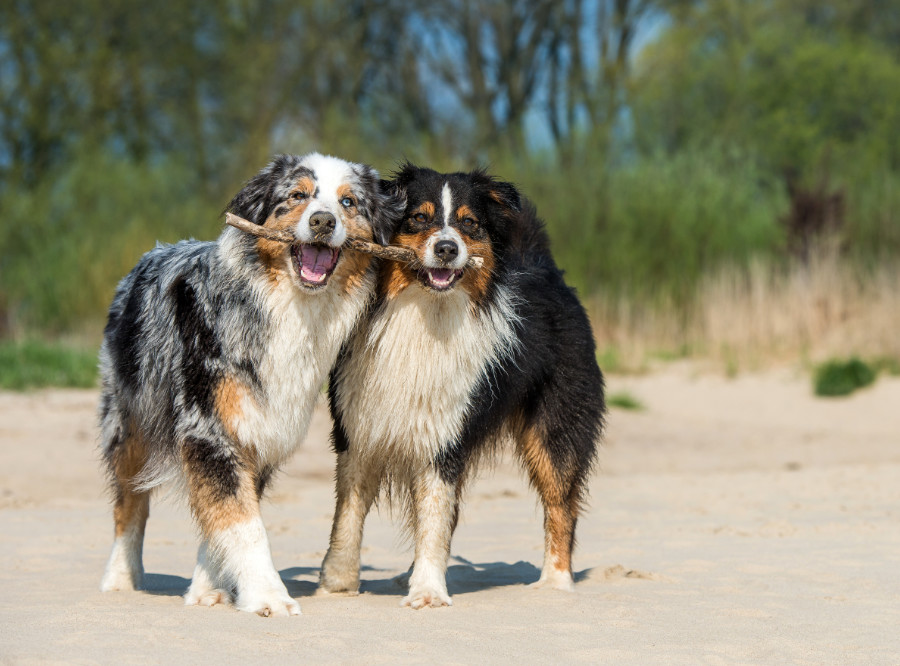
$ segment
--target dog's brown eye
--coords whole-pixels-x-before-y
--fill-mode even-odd
[[[462,224],[468,229],[472,229],[473,230],[478,228],[478,222],[471,217],[467,217],[462,220]]]
[[[303,200],[307,199],[309,195],[305,192],[293,192],[290,198],[293,200]]]
[[[422,213],[418,213],[413,216],[413,220],[421,224],[421,223],[425,223],[427,220],[426,216]]]

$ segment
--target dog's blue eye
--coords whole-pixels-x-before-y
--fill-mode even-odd
[[[343,207],[348,208],[354,205],[354,202],[352,198],[348,197],[344,197],[340,202]]]

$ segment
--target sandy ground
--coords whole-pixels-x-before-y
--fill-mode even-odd
[[[326,546],[333,507],[327,414],[321,408],[305,445],[280,476],[264,509],[275,562],[304,613],[300,618],[268,619],[223,608],[184,607],[180,599],[192,570],[196,541],[186,508],[177,502],[157,502],[152,509],[145,546],[146,592],[101,594],[98,585],[112,539],[111,516],[97,462],[94,420],[96,392],[54,391],[0,396],[0,663],[158,663],[300,661],[370,663],[437,661],[451,663],[514,662],[900,664],[900,380],[882,377],[873,388],[842,400],[813,399],[807,378],[787,371],[729,380],[674,366],[647,377],[611,377],[610,391],[628,390],[647,406],[643,412],[612,410],[602,468],[592,482],[592,508],[579,525],[576,593],[529,589],[540,573],[542,535],[536,501],[510,460],[503,462],[473,485],[454,544],[449,578],[454,607],[416,611],[398,607],[402,591],[392,579],[407,568],[411,556],[387,510],[369,517],[364,545],[362,594],[357,597],[315,597],[318,568]]]

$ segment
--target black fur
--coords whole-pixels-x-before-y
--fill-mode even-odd
[[[381,482],[404,484],[421,506],[452,506],[452,512],[438,516],[431,512],[411,511],[412,534],[433,544],[455,528],[463,486],[480,456],[510,433],[531,481],[543,501],[548,544],[542,580],[563,587],[571,585],[571,553],[576,522],[586,494],[587,478],[593,468],[605,418],[604,381],[596,360],[594,338],[586,312],[551,256],[549,240],[535,209],[512,184],[492,177],[481,170],[444,174],[405,163],[385,187],[407,201],[406,216],[396,227],[393,242],[411,245],[428,270],[435,269],[434,247],[437,240],[451,238],[486,258],[486,273],[469,275],[436,290],[417,271],[416,278],[385,272],[380,295],[369,315],[371,323],[339,357],[328,388],[333,419],[333,446],[338,455],[338,504],[331,546],[323,564],[321,584],[331,591],[346,589],[348,575],[339,564],[355,557],[337,535],[356,528],[353,516],[342,511],[342,495],[372,485],[367,466],[379,471]],[[424,370],[432,361],[418,344],[407,368],[373,367],[367,359],[378,359],[383,338],[387,349],[397,349],[399,330],[385,333],[393,320],[407,322],[394,302],[434,315],[430,322],[473,321],[455,344],[486,345],[487,361],[474,366],[454,350],[454,324],[430,324],[433,328],[408,331],[408,335],[421,335],[423,345],[436,344],[449,355],[434,374]],[[363,392],[393,371],[415,383],[417,377],[427,378],[410,391],[402,406],[382,404],[381,413],[361,413],[360,387],[345,383],[364,376]],[[430,587],[434,579],[416,573],[447,564],[432,553],[428,565],[414,564],[407,603],[413,605],[450,603],[445,590]],[[447,413],[461,414],[462,422],[445,420],[447,431],[425,431],[417,425],[429,420],[431,401],[418,401],[415,396],[431,391],[440,402],[443,383],[468,397],[461,403],[457,396],[447,403]],[[445,487],[418,484],[428,474],[439,476]],[[414,437],[423,432],[421,444],[378,440]],[[376,436],[364,424],[383,419]],[[430,493],[435,501],[417,499],[415,494]],[[448,197],[453,210],[443,210]]]

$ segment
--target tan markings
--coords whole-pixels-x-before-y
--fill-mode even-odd
[[[353,202],[353,206],[356,206],[357,202],[357,198],[354,193],[350,185],[346,184],[343,184],[338,187],[337,192],[337,198],[339,202],[344,198],[347,197],[351,198]]]
[[[308,176],[304,176],[297,181],[291,193],[302,193],[307,195],[307,198],[303,201],[307,201],[314,196],[317,186],[316,181]]]
[[[381,292],[389,298],[394,298],[417,280],[416,272],[407,265],[398,262],[386,261],[383,265],[379,287]],[[424,256],[426,244],[433,233],[430,229],[416,234],[398,234],[391,240],[392,244],[413,249],[420,259]]]
[[[284,243],[259,238],[256,243],[258,253],[271,281],[275,283],[289,276],[290,266],[290,246]],[[293,202],[284,202],[276,206],[263,225],[269,228],[281,230],[288,230],[298,223],[309,203],[309,199]],[[298,186],[295,191],[313,192],[315,185],[309,178],[303,178],[298,183],[307,183],[302,187]],[[280,215],[275,214],[282,207],[290,207],[287,211]]]
[[[380,278],[379,289],[389,299],[396,297],[415,282],[416,278],[414,272],[404,265],[396,262],[385,262],[382,267]]]
[[[370,255],[364,253],[352,252],[343,253],[338,266],[332,279],[337,279],[341,285],[342,292],[348,295],[364,287],[366,273],[371,265],[372,259]]]
[[[477,240],[464,236],[462,236],[470,255],[482,257],[484,263],[482,267],[476,269],[472,268],[466,269],[458,286],[465,289],[473,301],[480,302],[484,300],[490,286],[495,265],[495,259],[490,241],[487,237],[482,240]]]
[[[511,429],[516,435],[517,450],[524,462],[531,482],[540,495],[544,507],[545,517],[544,523],[546,544],[546,556],[556,569],[568,572],[571,568],[571,553],[578,508],[577,500],[573,501],[571,490],[561,475],[562,471],[554,465],[547,451],[544,435],[535,426],[523,424],[524,418],[520,415]]]
[[[410,213],[409,217],[413,217],[419,213],[424,214],[427,218],[431,219],[435,214],[436,208],[434,203],[430,202],[424,202],[415,209]]]
[[[113,453],[113,469],[115,480],[114,524],[116,537],[122,536],[130,527],[137,526],[141,532],[149,514],[149,493],[134,491],[134,479],[142,470],[147,461],[147,448],[142,438],[131,436]]]
[[[348,452],[338,453],[335,489],[337,500],[328,551],[321,567],[320,583],[323,588],[331,592],[345,591],[355,593],[359,586],[360,550],[365,519],[380,488],[383,468]]]
[[[471,208],[467,205],[462,205],[457,209],[456,214],[457,219],[461,221],[468,217],[476,221],[477,223],[477,218]]]
[[[231,437],[233,441],[237,442],[237,436],[236,432],[237,424],[243,415],[242,402],[247,393],[247,389],[233,377],[225,377],[216,387],[214,396],[215,410],[226,431]]]
[[[372,262],[371,255],[359,252],[343,250],[338,264],[331,279],[337,280],[343,293],[350,294],[362,288],[365,282],[366,274]],[[351,214],[348,210],[343,220],[346,228],[348,237],[371,241],[375,240],[371,225],[363,215]]]
[[[374,241],[374,235],[372,227],[369,221],[363,215],[347,215],[344,219],[344,223],[346,227],[348,237],[370,241]]]
[[[183,447],[182,452],[183,468],[188,490],[189,504],[205,538],[210,538],[213,534],[239,523],[243,523],[259,515],[259,507],[255,480],[259,472],[258,458],[252,449],[236,448],[237,460],[234,468],[238,476],[238,485],[236,493],[225,495],[208,476],[210,470],[200,470],[196,468]]]
[[[505,206],[507,203],[505,199],[500,195],[500,193],[495,190],[491,190],[488,194],[490,198],[496,202]]]

